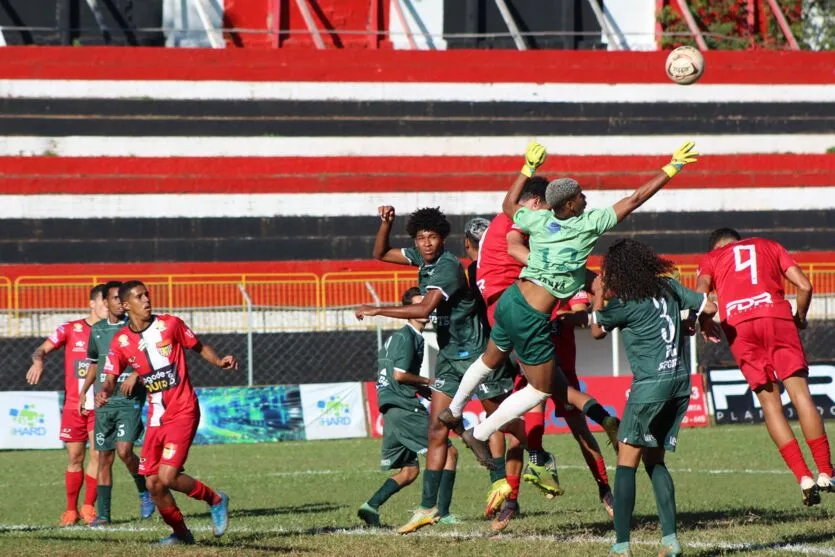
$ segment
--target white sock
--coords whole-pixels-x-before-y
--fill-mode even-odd
[[[457,390],[449,407],[454,417],[461,417],[464,407],[478,386],[492,370],[484,364],[481,356],[471,364],[463,376]]]
[[[484,421],[475,426],[473,431],[474,437],[485,442],[495,432],[504,425],[512,420],[520,417],[540,403],[545,402],[548,398],[550,394],[541,392],[534,388],[529,384],[524,388],[514,393],[502,402],[493,414]]]

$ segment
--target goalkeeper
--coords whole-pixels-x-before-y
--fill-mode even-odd
[[[529,385],[504,400],[496,411],[484,421],[463,433],[462,438],[483,465],[490,467],[490,453],[487,440],[493,432],[547,399],[552,393],[560,399],[582,410],[584,414],[603,427],[612,442],[616,443],[618,420],[607,413],[594,399],[568,386],[561,373],[556,373],[553,344],[550,339],[550,317],[558,300],[568,300],[586,285],[586,262],[598,239],[652,197],[688,164],[697,161],[693,142],[687,142],[674,153],[671,161],[652,179],[609,208],[586,210],[586,197],[577,181],[569,178],[560,178],[549,183],[546,190],[546,202],[550,209],[532,210],[518,204],[524,185],[546,158],[545,146],[532,142],[527,148],[525,164],[504,199],[502,209],[530,239],[530,255],[518,281],[504,292],[497,304],[494,327],[485,351],[467,370],[448,409],[438,419],[451,428],[460,423],[464,405],[483,378],[502,364],[511,350],[515,349]]]

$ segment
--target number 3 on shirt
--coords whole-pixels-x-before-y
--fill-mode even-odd
[[[757,266],[757,259],[755,246],[751,245],[742,245],[733,247],[735,266],[735,271],[739,272],[750,268],[750,277],[752,285],[758,285]],[[743,252],[747,252],[747,256],[743,260]]]

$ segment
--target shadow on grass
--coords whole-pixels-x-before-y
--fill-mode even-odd
[[[233,506],[229,511],[230,520],[251,517],[265,517],[282,515],[309,514],[314,514],[331,512],[339,510],[347,506],[324,502],[316,502],[290,506],[281,506],[269,508],[236,508]],[[211,512],[205,512],[185,515],[187,520],[194,518],[206,518],[211,517]]]

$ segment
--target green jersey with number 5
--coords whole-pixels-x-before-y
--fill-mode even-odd
[[[99,391],[107,375],[104,372],[105,360],[109,351],[112,340],[118,331],[122,329],[128,322],[126,318],[115,323],[111,324],[108,319],[99,320],[92,327],[88,344],[87,355],[89,362],[97,364],[97,376],[95,384],[96,393]],[[133,371],[128,367],[117,379],[117,386],[110,398],[105,408],[112,409],[129,407],[133,408],[137,403],[141,406],[145,402],[146,390],[141,384],[136,385],[130,397],[122,396],[119,386]]]
[[[603,310],[595,312],[595,321],[609,331],[620,327],[625,348],[634,378],[629,398],[629,402],[638,403],[662,402],[675,397],[690,396],[690,376],[689,337],[681,334],[681,311],[686,310],[702,311],[707,299],[705,294],[697,293],[684,287],[674,279],[668,277],[666,281],[669,288],[662,297],[626,301],[616,298],[611,299]]]
[[[582,289],[585,283],[585,268],[588,257],[600,236],[614,227],[618,222],[613,206],[602,209],[587,210],[579,216],[566,219],[557,219],[551,210],[532,210],[522,207],[514,215],[514,222],[524,233],[529,235],[530,254],[526,265],[519,277],[531,279],[541,284],[553,295],[560,299],[569,299]]]

